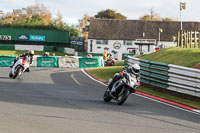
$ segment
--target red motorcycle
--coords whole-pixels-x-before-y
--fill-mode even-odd
[[[10,74],[9,72],[9,77],[14,79],[18,76],[20,76],[20,75],[30,69],[28,69],[30,66],[30,59],[27,57],[22,57],[24,58],[20,58],[14,65],[11,69]]]

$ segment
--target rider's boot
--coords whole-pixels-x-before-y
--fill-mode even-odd
[[[13,62],[10,66],[11,69],[14,65],[14,64]]]

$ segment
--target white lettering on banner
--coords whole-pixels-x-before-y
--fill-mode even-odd
[[[0,35],[0,40],[11,40],[11,36],[7,35]]]
[[[85,62],[85,64],[96,64],[96,62]]]
[[[45,36],[34,35],[30,35],[30,40],[33,41],[45,41]]]
[[[48,61],[42,61],[42,64],[50,63],[54,63],[54,59],[52,59]]]
[[[35,40],[43,40],[43,37],[39,37],[33,36],[31,38]]]
[[[2,60],[4,61],[0,61],[0,63],[6,63],[11,61],[9,60]]]
[[[24,40],[28,40],[28,37],[26,35],[22,35],[18,37],[20,38],[18,39]]]

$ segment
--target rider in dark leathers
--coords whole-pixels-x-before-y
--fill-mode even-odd
[[[122,72],[116,73],[112,79],[112,80],[108,86],[108,87],[111,91],[114,95],[114,92],[112,92],[114,90],[111,90],[114,83],[120,79],[124,77],[122,76],[127,73],[131,73],[135,75],[138,83],[140,82],[140,72],[139,74],[140,70],[140,66],[137,64],[132,65],[134,66],[130,66],[127,68]]]

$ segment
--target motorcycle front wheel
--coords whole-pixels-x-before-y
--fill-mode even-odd
[[[20,73],[20,76],[22,72],[22,68],[20,67],[18,67],[16,71],[14,76],[13,77],[14,80]]]
[[[129,93],[128,89],[124,89],[123,87],[122,92],[121,91],[118,97],[117,105],[121,105],[125,102],[129,95]]]
[[[9,73],[9,78],[12,78],[13,76],[12,72]]]
[[[104,101],[106,102],[110,102],[112,99],[109,94],[109,90],[108,89],[110,88],[107,88],[103,96]]]

